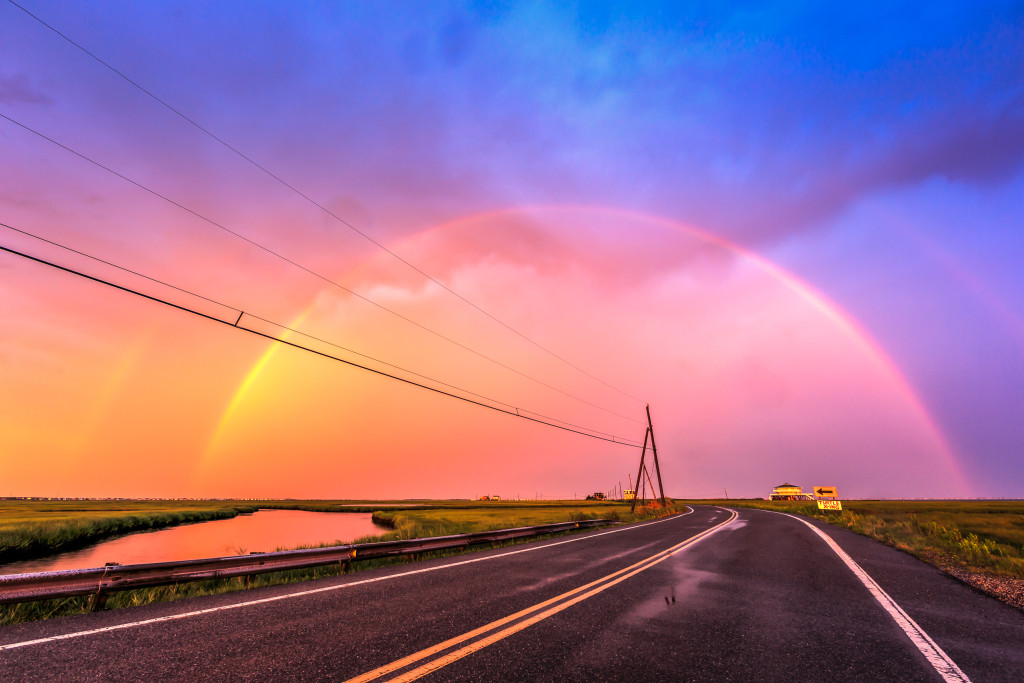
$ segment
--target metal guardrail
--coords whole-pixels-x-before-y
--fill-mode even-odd
[[[583,528],[590,528],[611,523],[607,520],[599,519],[435,537],[273,552],[205,559],[126,565],[113,563],[97,568],[4,575],[0,575],[0,604],[5,604],[86,595],[92,596],[91,610],[102,609],[110,592],[236,577],[251,577],[258,574],[340,564],[343,572],[351,562],[461,548]]]

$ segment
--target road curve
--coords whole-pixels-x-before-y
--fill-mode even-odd
[[[740,680],[800,677],[809,680],[1024,681],[1024,614],[965,586],[909,556],[846,531],[772,512],[697,506],[689,515],[449,558],[366,571],[332,579],[0,628],[0,670],[5,680],[121,680],[125,679],[288,680]],[[910,622],[949,660],[947,668],[907,635]],[[882,593],[906,616],[902,623],[879,600]],[[859,567],[878,590],[870,589],[851,567]]]

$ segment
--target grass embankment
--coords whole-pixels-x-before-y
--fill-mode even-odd
[[[395,539],[418,538],[533,525],[600,518],[626,522],[637,521],[672,513],[683,507],[671,505],[667,508],[639,508],[631,514],[627,504],[606,502],[558,501],[530,502],[506,501],[485,502],[465,501],[420,501],[422,507],[383,511],[379,507],[398,507],[407,501],[379,504],[375,510],[371,501],[361,501],[354,510],[350,501],[280,501],[238,502],[222,501],[220,510],[237,507],[301,509],[319,511],[362,511],[366,508],[374,509],[374,519],[393,527],[394,531],[377,536],[338,540],[325,546],[348,542],[361,543]],[[274,573],[254,576],[249,584],[242,578],[198,582],[147,589],[111,593],[107,603],[107,609],[142,605],[158,602],[230,592],[243,589],[285,584],[339,575],[338,565],[318,568]],[[86,612],[88,606],[88,597],[71,598],[0,606],[0,625]],[[387,558],[353,563],[348,570],[357,571],[406,562],[406,558]],[[466,550],[423,553],[417,558],[421,560],[483,549],[478,547]],[[511,545],[538,539],[534,538],[495,545]]]
[[[463,508],[452,507],[395,511],[378,511],[373,514],[373,520],[396,529],[393,537],[403,539],[466,533],[592,519],[608,519],[612,521],[637,521],[660,513],[659,508],[640,508],[631,515],[628,505],[620,503],[591,503],[567,502],[561,504],[499,503]]]
[[[751,501],[715,501],[724,505],[753,507],[795,513],[819,519],[880,541],[930,563],[966,582],[1024,609],[1024,501],[843,501],[843,511],[839,513],[818,510],[815,503]]]

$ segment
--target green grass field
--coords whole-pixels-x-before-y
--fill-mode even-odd
[[[656,512],[651,508],[641,508],[631,515],[628,504],[607,502],[582,503],[575,501],[567,501],[561,504],[532,505],[525,503],[482,504],[474,507],[406,510],[389,512],[374,512],[374,519],[394,526],[398,538],[412,538],[474,532],[505,528],[540,525],[559,522],[601,518],[616,521],[636,521],[650,516]]]

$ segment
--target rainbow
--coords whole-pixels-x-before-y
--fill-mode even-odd
[[[967,480],[950,444],[916,392],[886,352],[856,320],[828,297],[792,273],[756,253],[720,236],[678,221],[655,215],[624,209],[600,206],[559,204],[509,207],[471,214],[425,228],[408,239],[473,223],[524,214],[572,212],[639,221],[673,230],[720,248],[745,260],[776,281],[780,283],[836,326],[876,364],[892,390],[909,405],[938,447],[942,457],[959,477],[962,490],[968,490]],[[282,345],[271,343],[241,382],[220,418],[209,442],[200,466],[213,457],[228,425],[240,409],[247,396]],[[295,328],[313,311],[313,303],[290,322],[289,327]]]

